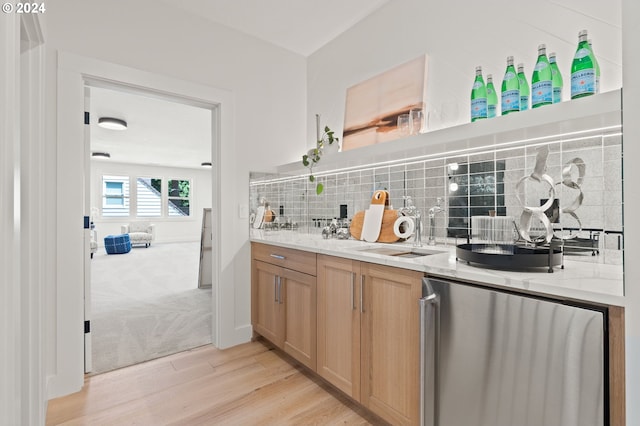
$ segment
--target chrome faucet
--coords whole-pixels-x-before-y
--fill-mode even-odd
[[[414,238],[413,247],[422,247],[421,236],[422,230],[422,226],[421,213],[414,204],[411,196],[403,196],[406,206],[399,210],[401,214],[405,216],[410,217],[414,220]]]
[[[429,228],[428,245],[436,245],[435,232],[435,217],[437,213],[444,212],[444,210],[441,205],[443,199],[438,196],[436,205],[430,208],[428,212],[429,222]]]

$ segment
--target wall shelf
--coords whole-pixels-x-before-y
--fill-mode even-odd
[[[504,144],[523,145],[536,141],[561,137],[569,139],[574,135],[587,135],[591,132],[602,134],[619,132],[621,125],[622,95],[621,89],[592,96],[564,102],[540,108],[437,130],[397,140],[325,156],[319,164],[314,167],[314,174],[317,175],[338,170],[405,161],[414,158],[426,158],[445,154],[495,148]],[[299,161],[276,167],[275,172],[281,176],[294,176],[308,173],[308,169]]]

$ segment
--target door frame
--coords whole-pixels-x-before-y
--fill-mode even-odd
[[[234,94],[229,91],[110,63],[65,52],[59,52],[57,75],[57,189],[56,200],[57,258],[56,331],[55,342],[56,374],[50,379],[49,398],[65,395],[80,390],[83,384],[84,362],[84,259],[87,254],[84,248],[83,216],[90,215],[85,209],[85,183],[88,178],[84,165],[90,154],[90,148],[84,144],[84,125],[85,85],[106,84],[151,93],[212,109],[212,232],[215,237],[213,241],[212,341],[216,347],[228,346],[227,338],[235,332],[235,323],[220,319],[233,317],[234,287],[220,285],[223,279],[221,248],[232,234],[222,231],[221,223],[228,218],[221,208],[231,195],[221,186],[224,164],[235,164],[234,139]]]
[[[220,109],[220,104],[210,104],[185,98],[176,94],[170,94],[160,93],[155,90],[151,91],[141,88],[135,88],[115,82],[96,79],[92,77],[84,76],[84,112],[91,112],[92,89],[96,88],[112,90],[117,92],[160,99],[167,102],[200,107],[211,112],[211,123],[215,121]],[[91,279],[91,271],[92,259],[90,253],[91,228],[85,228],[84,239],[84,312],[85,329],[84,336],[84,372],[89,373],[93,371],[92,360],[92,329],[91,322],[92,318]],[[85,226],[87,226],[87,216],[90,224],[91,210],[91,194],[97,187],[92,184],[91,151],[91,126],[89,122],[84,127],[84,145],[85,149],[84,168],[84,199],[83,204],[85,219]],[[212,151],[218,143],[212,129],[211,142]],[[214,179],[210,174],[209,180],[213,186]],[[131,202],[135,203],[135,194],[131,197]],[[212,329],[212,343],[216,331]],[[209,262],[207,266],[213,271],[213,266]],[[211,215],[211,208],[206,208],[209,212],[209,220]],[[90,122],[94,123],[96,119],[92,117]],[[212,287],[208,284],[207,288]]]
[[[0,372],[0,424],[44,424],[46,411],[45,309],[47,260],[50,256],[45,247],[46,219],[42,211],[47,196],[44,190],[46,148],[45,137],[45,44],[39,16],[32,14],[3,13],[0,18],[0,131],[0,201],[0,231],[4,240],[0,250]]]

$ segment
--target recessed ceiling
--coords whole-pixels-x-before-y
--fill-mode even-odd
[[[108,152],[111,159],[107,161],[174,167],[200,168],[201,163],[211,161],[211,110],[200,108],[162,99],[121,91],[92,87],[90,92],[91,134],[91,152]],[[97,125],[99,117],[112,117],[124,120],[128,125],[127,130],[111,130],[102,128]]]
[[[224,25],[254,36],[304,56],[308,56],[379,8],[391,0],[188,0],[161,0],[165,3],[202,17],[216,23]]]

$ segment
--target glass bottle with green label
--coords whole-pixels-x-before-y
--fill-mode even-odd
[[[594,61],[596,76],[596,93],[600,93],[600,68],[599,63],[593,50],[592,40],[590,38],[588,41],[591,52],[593,63]]]
[[[549,62],[551,70],[552,78],[553,99],[553,103],[557,103],[562,102],[563,80],[562,75],[557,64],[555,52],[551,52],[549,56]]]
[[[520,85],[514,65],[513,57],[509,56],[507,59],[507,65],[501,88],[501,103],[502,115],[504,115],[521,110],[520,109]]]
[[[529,109],[529,102],[530,92],[529,85],[524,72],[524,64],[520,63],[517,68],[519,73],[517,74],[519,82],[520,88],[520,111],[524,111]]]
[[[482,66],[476,66],[476,75],[471,94],[471,121],[473,122],[479,119],[487,119],[487,90],[482,75]]]
[[[531,94],[532,100],[532,108],[537,108],[541,106],[553,104],[552,69],[546,55],[546,48],[545,44],[540,44],[538,47],[538,57],[532,76]]]
[[[497,114],[497,106],[498,102],[497,95],[493,82],[492,75],[488,73],[487,78],[487,83],[486,87],[487,97],[487,118],[494,118]]]
[[[571,99],[574,99],[595,94],[596,92],[596,75],[595,66],[588,42],[588,34],[586,29],[579,32],[579,43],[571,67]]]

